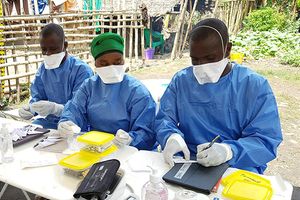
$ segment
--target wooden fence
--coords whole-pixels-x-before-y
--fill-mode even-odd
[[[58,22],[64,29],[67,40],[69,44],[68,48],[68,52],[79,57],[93,67],[93,60],[90,51],[90,44],[93,38],[97,35],[108,31],[117,33],[123,36],[125,40],[125,51],[124,56],[128,57],[128,63],[131,70],[133,62],[137,63],[139,59],[144,59],[144,27],[142,23],[142,17],[140,11],[123,11],[113,12],[91,11],[87,13],[65,14],[33,16],[9,16],[0,18],[0,62],[0,69],[2,73],[0,76],[0,81],[5,87],[0,89],[0,98],[8,94],[10,101],[14,99],[19,103],[22,93],[28,93],[28,89],[31,81],[37,69],[40,65],[42,61],[42,56],[39,44],[39,34],[42,28],[47,24],[51,22]]]
[[[228,28],[230,34],[236,34],[242,27],[242,23],[244,19],[255,6],[255,0],[216,0],[215,3],[213,12],[211,17],[214,17],[224,21]],[[181,5],[180,10],[179,21],[177,25],[176,34],[173,47],[171,56],[171,60],[172,60],[183,55],[183,51],[186,49],[186,45],[188,40],[188,35],[192,27],[192,22],[194,14],[196,10],[197,4],[201,1],[195,0],[193,6],[190,1],[191,11],[189,15],[188,14],[188,19],[185,19],[189,0],[181,0]]]
[[[216,0],[216,8],[214,12],[215,17],[219,18],[220,19],[225,22],[229,30],[230,35],[231,34],[236,34],[242,27],[242,23],[244,19],[255,7],[255,0]]]

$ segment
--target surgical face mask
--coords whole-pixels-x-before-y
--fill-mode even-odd
[[[223,58],[223,59],[217,62],[209,63],[206,64],[193,66],[193,71],[194,75],[199,83],[199,84],[212,83],[217,83],[220,78],[229,61],[229,59],[227,58]]]
[[[45,55],[43,56],[44,58],[44,64],[46,69],[55,69],[59,67],[62,61],[66,54],[66,52],[64,51],[56,54],[48,55],[50,56]]]
[[[95,70],[96,72],[104,83],[107,84],[119,83],[120,82],[123,80],[125,72],[125,66],[123,65],[109,65],[111,66],[96,68]]]
[[[193,66],[193,73],[197,80],[199,84],[214,83],[218,82],[218,81],[220,78],[228,63],[229,63],[229,59],[225,57],[225,49],[226,51],[227,47],[228,46],[224,47],[224,42],[222,37],[219,31],[212,27],[208,26],[201,26],[197,28],[208,28],[213,30],[217,32],[221,40],[222,47],[223,53],[223,59],[217,62],[209,63],[198,65]]]

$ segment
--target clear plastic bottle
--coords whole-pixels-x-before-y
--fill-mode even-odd
[[[8,163],[13,161],[14,160],[13,155],[13,144],[11,135],[7,127],[7,124],[2,124],[2,127],[0,131],[1,143],[0,150],[1,148],[1,154],[2,162],[4,163]]]
[[[150,175],[150,180],[146,183],[145,184],[142,189],[142,200],[168,200],[168,191],[166,186],[163,182],[160,176],[158,176],[157,171],[158,170],[152,169],[152,173]]]

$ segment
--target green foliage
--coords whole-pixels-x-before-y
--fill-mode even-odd
[[[268,31],[272,29],[283,30],[285,29],[288,23],[288,17],[283,13],[278,12],[275,8],[267,7],[260,9],[252,12],[246,17],[243,23],[244,27],[244,30],[261,31]]]
[[[0,110],[4,110],[8,105],[8,102],[6,98],[0,98]]]
[[[281,63],[286,64],[288,64],[295,67],[300,67],[300,49],[295,49],[297,50],[292,50],[288,52],[287,52],[283,55],[281,59]]]
[[[297,0],[296,4],[298,9],[299,7],[300,9],[300,0]]]
[[[297,21],[290,19],[287,21],[287,26],[285,32],[291,32],[295,33],[299,31],[300,23],[300,19],[297,20]]]
[[[300,34],[296,33],[281,32],[277,30],[272,30],[270,31],[264,31],[260,32],[256,31],[245,31],[241,32],[236,36],[231,38],[233,45],[233,50],[244,53],[246,56],[251,57],[256,59],[268,57],[280,56],[286,52],[288,52],[294,49],[300,49]]]

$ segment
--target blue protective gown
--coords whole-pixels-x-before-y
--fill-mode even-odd
[[[267,163],[275,158],[278,145],[282,140],[281,128],[277,106],[274,95],[269,84],[266,79],[252,71],[242,66],[235,64],[230,73],[221,78],[217,83],[200,85],[197,81],[193,73],[192,67],[189,67],[177,73],[172,80],[161,100],[160,110],[156,118],[155,127],[158,142],[164,147],[169,136],[173,133],[178,133],[183,137],[189,148],[192,156],[197,155],[197,145],[208,142],[218,135],[222,136],[218,142],[229,144],[233,152],[233,157],[228,163],[233,167],[261,173],[266,169]]]
[[[60,122],[71,120],[80,127],[83,131],[96,130],[115,134],[119,128],[127,132],[133,139],[131,145],[136,147],[139,149],[146,149],[151,150],[155,142],[155,136],[153,130],[153,123],[155,119],[155,109],[156,105],[151,95],[144,85],[131,76],[125,75],[122,82],[113,84],[104,84],[98,75],[96,75],[85,81],[78,91],[73,99],[66,105]]]
[[[37,72],[33,81],[30,88],[31,92],[31,98],[30,103],[37,102],[41,100],[46,100],[60,104],[66,105],[67,101],[71,99],[80,86],[85,80],[93,75],[93,71],[86,63],[75,57],[68,55],[65,61],[58,68],[49,70],[50,69],[45,69],[44,62],[40,67]],[[33,123],[42,125],[44,128],[48,128],[57,129],[57,124],[60,118],[54,115],[49,115],[44,119],[39,119],[33,122]]]

